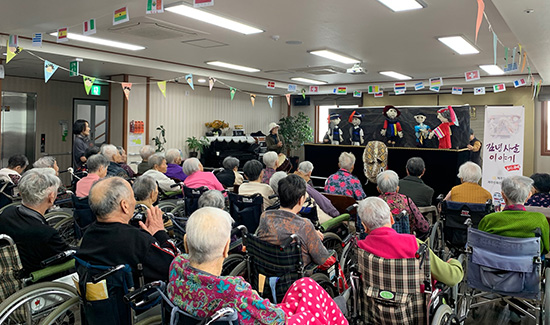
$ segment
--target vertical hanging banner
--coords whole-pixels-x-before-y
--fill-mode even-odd
[[[250,98],[253,108],[255,105],[256,95],[254,94],[250,94]]]
[[[193,78],[192,74],[189,74],[185,76],[185,79],[191,88],[194,90]]]
[[[161,81],[157,82],[157,84],[159,89],[162,93],[165,98],[166,98],[166,81]]]
[[[122,88],[126,98],[126,100],[129,100],[129,96],[131,91],[132,85],[132,83],[121,83]]]
[[[42,43],[43,35],[42,33],[34,33],[32,37],[32,46],[38,47],[42,47]]]
[[[230,87],[230,92],[231,100],[233,100],[236,92],[236,88]]]
[[[22,51],[22,48],[20,47],[14,47],[10,46],[9,41],[8,39],[7,43],[6,64],[10,62],[14,57]]]
[[[497,63],[497,46],[498,38],[495,32],[493,32],[493,45],[494,59],[494,63],[492,64],[496,65]]]
[[[87,36],[95,34],[97,32],[95,19],[91,19],[89,20],[84,22],[83,25],[83,35],[85,35]]]
[[[482,22],[485,5],[483,0],[477,0],[478,7],[476,23],[475,42],[476,45],[477,43],[478,33]]]
[[[272,97],[271,95],[267,97],[268,102],[270,106],[271,109],[273,106],[272,107],[273,103],[273,95]]]
[[[79,62],[75,60],[76,61],[70,61],[69,70],[69,75],[70,77],[74,77],[79,75]]]
[[[216,82],[216,79],[212,77],[209,77],[209,90],[211,91],[213,87],[215,82]]]
[[[114,11],[113,16],[113,25],[116,25],[121,23],[128,22],[129,20],[128,8],[127,7],[123,7],[119,9]]]
[[[94,77],[90,77],[83,75],[83,80],[85,88],[87,95],[89,95],[91,89],[94,83],[96,78]]]
[[[56,71],[58,68],[58,66],[57,65],[52,63],[47,60],[45,60],[44,63],[44,71],[45,83],[47,83],[51,77]]]
[[[150,14],[163,13],[164,11],[164,1],[162,0],[147,0],[146,14]]]
[[[214,4],[214,0],[193,0],[193,6],[196,8],[200,7],[213,6]]]
[[[501,184],[503,179],[515,175],[522,175],[523,165],[524,143],[524,106],[487,106],[485,112],[485,124],[483,158],[483,169],[482,186],[492,194],[495,208],[498,208],[504,205],[501,194]]]
[[[68,27],[64,27],[57,30],[57,41],[58,43],[67,42],[68,40]]]

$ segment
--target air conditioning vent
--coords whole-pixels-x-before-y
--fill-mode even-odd
[[[307,74],[318,75],[327,75],[338,74],[342,74],[346,73],[346,69],[341,68],[333,66],[321,66],[317,67],[311,67],[296,69],[296,72],[309,73]]]
[[[149,39],[158,40],[177,39],[196,39],[206,34],[206,33],[196,30],[172,24],[155,19],[146,19],[142,17],[130,20],[129,22],[111,27],[109,31],[120,34],[137,36]]]

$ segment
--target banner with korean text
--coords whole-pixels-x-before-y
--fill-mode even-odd
[[[487,106],[485,112],[485,120],[483,150],[483,171],[482,186],[493,195],[493,202],[497,210],[504,204],[501,194],[501,183],[504,178],[516,175],[522,175],[523,165],[524,143],[524,106]]]

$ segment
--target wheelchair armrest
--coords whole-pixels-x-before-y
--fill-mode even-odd
[[[161,281],[156,281],[146,284],[137,290],[131,292],[127,294],[123,297],[124,302],[127,303],[133,302],[135,300],[143,294],[153,289],[160,288],[161,291],[163,291],[165,286],[165,283]],[[135,304],[137,305],[142,302],[139,302]]]
[[[310,263],[304,267],[304,275],[310,277],[315,271],[320,266],[314,263]]]
[[[56,255],[41,261],[40,266],[44,268],[45,268],[53,264],[58,264],[63,260],[68,257],[74,256],[73,255],[77,252],[74,250],[67,250]]]
[[[320,225],[321,231],[324,232],[325,232],[332,227],[341,223],[345,221],[349,221],[350,219],[350,214],[346,213],[326,221]]]
[[[358,207],[358,203],[353,203],[355,204],[351,205],[345,209],[347,213],[349,213],[354,209]]]
[[[110,268],[105,271],[100,273],[93,276],[92,277],[92,283],[94,283],[94,284],[104,279],[114,273],[125,268],[126,265],[122,264],[119,265],[115,266],[114,266]]]
[[[298,242],[298,236],[296,234],[292,234],[291,236],[283,241],[280,246],[281,250],[283,250],[294,241]]]
[[[68,271],[75,268],[75,259],[70,260],[65,262],[61,264],[53,265],[47,267],[43,269],[35,271],[31,273],[28,279],[22,281],[27,283],[30,282],[34,283],[40,280],[62,272]]]

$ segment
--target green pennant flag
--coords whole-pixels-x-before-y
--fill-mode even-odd
[[[232,101],[236,92],[236,88],[230,87],[230,91],[231,99]]]
[[[83,80],[85,88],[87,95],[89,95],[91,89],[96,79],[95,77],[89,77],[85,75],[83,75]]]
[[[306,91],[303,87],[301,90],[301,93],[304,99],[306,98]]]

